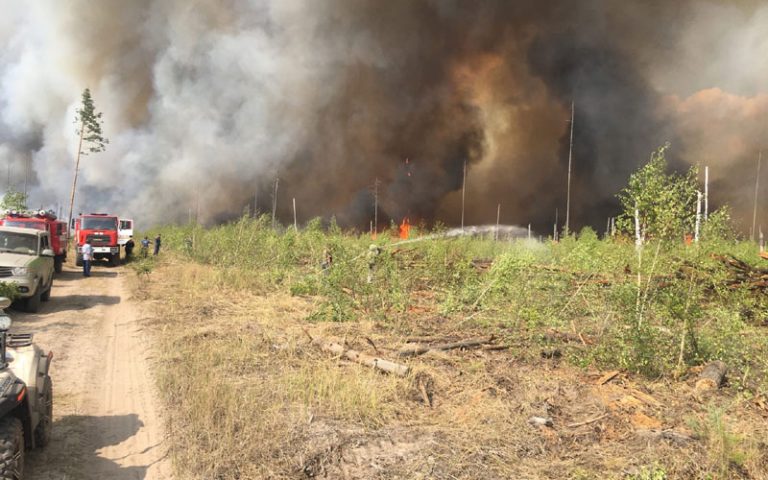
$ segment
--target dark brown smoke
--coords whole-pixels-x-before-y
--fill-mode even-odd
[[[713,203],[732,202],[740,220],[751,218],[749,170],[764,139],[768,108],[759,79],[768,76],[768,64],[759,54],[768,44],[768,9],[757,2],[671,1],[451,0],[273,0],[105,2],[99,6],[88,5],[88,22],[77,22],[71,12],[83,8],[85,0],[71,0],[10,12],[17,21],[0,26],[10,50],[2,60],[2,113],[8,162],[33,157],[40,201],[54,203],[66,197],[67,172],[73,148],[69,118],[84,85],[91,86],[112,140],[109,151],[86,165],[81,202],[119,210],[151,222],[182,221],[198,213],[205,223],[232,219],[257,198],[260,211],[270,211],[274,178],[280,177],[277,215],[284,221],[292,220],[291,198],[296,198],[300,220],[335,216],[342,224],[366,229],[373,216],[373,183],[379,179],[380,225],[408,216],[415,222],[459,224],[463,165],[468,164],[466,223],[494,223],[498,204],[502,205],[502,223],[532,224],[539,231],[550,232],[557,209],[564,220],[570,106],[575,104],[572,228],[605,226],[605,217],[617,214],[616,193],[656,147],[670,140],[673,165],[681,169],[704,161],[712,165]]]

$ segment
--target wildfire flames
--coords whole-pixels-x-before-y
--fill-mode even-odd
[[[410,231],[410,223],[408,217],[405,217],[402,221],[399,228],[399,238],[403,240],[405,240],[409,239]]]

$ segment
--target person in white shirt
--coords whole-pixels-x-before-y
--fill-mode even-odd
[[[93,248],[87,240],[82,246],[81,249],[83,261],[83,275],[86,277],[92,276],[90,274],[91,266],[91,262],[93,259]]]

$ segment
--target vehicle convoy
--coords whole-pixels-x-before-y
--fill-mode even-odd
[[[50,297],[54,273],[54,252],[51,248],[49,235],[48,231],[26,228],[0,226],[0,282],[15,284],[20,301],[28,312],[38,312],[41,301],[48,301]]]
[[[75,236],[77,248],[76,259],[76,265],[81,267],[83,262],[82,253],[82,246],[87,242],[93,247],[94,259],[108,259],[111,266],[118,266],[120,263],[120,246],[118,236],[118,227],[119,221],[117,216],[103,213],[93,213],[89,214],[80,214],[75,221]]]
[[[12,334],[8,332],[11,325],[11,318],[2,310],[9,306],[11,302],[8,298],[0,297],[0,479],[23,480],[25,449],[46,447],[51,438],[53,411],[52,382],[48,371],[53,357],[52,352],[46,353],[34,343],[32,334]]]
[[[0,219],[0,225],[24,228],[32,228],[49,232],[51,248],[55,252],[54,261],[54,269],[56,273],[61,273],[67,257],[68,233],[66,222],[60,221],[52,211],[20,211],[12,210],[4,213]]]

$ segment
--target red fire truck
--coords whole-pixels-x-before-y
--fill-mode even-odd
[[[55,253],[54,262],[54,266],[55,272],[60,273],[67,256],[68,232],[66,226],[66,222],[59,221],[53,211],[20,211],[12,210],[3,213],[0,219],[0,224],[5,226],[25,228],[32,228],[49,232],[51,242],[51,246]]]
[[[82,256],[81,249],[87,240],[93,248],[94,259],[108,259],[111,266],[118,266],[120,263],[120,247],[118,241],[118,216],[104,213],[91,213],[89,214],[80,214],[74,223],[76,244],[77,248],[76,261],[76,266],[82,266]]]

